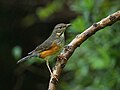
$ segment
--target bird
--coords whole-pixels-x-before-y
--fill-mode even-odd
[[[51,68],[50,70],[49,62],[49,58],[56,54],[57,52],[61,51],[64,46],[65,42],[65,38],[64,34],[66,30],[70,25],[71,27],[71,24],[59,23],[61,24],[57,24],[54,28],[51,34],[48,39],[47,39],[41,44],[37,46],[34,50],[29,53],[28,54],[27,56],[22,58],[23,59],[18,60],[17,63],[21,63],[22,62],[31,59],[29,58],[38,57],[44,59],[46,62],[46,64],[51,75],[51,76],[55,77],[54,74],[53,75]]]

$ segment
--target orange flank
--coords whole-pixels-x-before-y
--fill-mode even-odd
[[[61,47],[59,46],[55,43],[53,44],[52,45],[49,49],[48,49],[40,53],[40,57],[42,58],[46,58],[48,56],[52,55],[56,53],[60,50]]]

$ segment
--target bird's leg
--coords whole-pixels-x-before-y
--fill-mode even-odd
[[[49,62],[50,61],[46,60],[46,64],[49,70],[51,75],[53,74],[51,68],[50,70]]]
[[[46,60],[46,64],[48,68],[51,75],[51,77],[53,77],[58,81],[57,77],[53,74],[52,70],[50,69],[49,62],[50,61]]]

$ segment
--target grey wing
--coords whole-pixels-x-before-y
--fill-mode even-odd
[[[41,52],[50,48],[52,44],[52,41],[49,41],[49,43],[46,39],[46,41],[42,43],[42,44],[37,47],[36,47],[35,51],[37,52]]]
[[[29,55],[35,53],[33,52],[38,52],[39,53],[50,48],[52,44],[52,41],[50,41],[48,42],[47,40],[40,45],[35,48],[36,49],[27,54]]]

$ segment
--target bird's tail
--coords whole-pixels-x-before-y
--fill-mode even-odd
[[[17,61],[17,64],[30,59],[30,58],[38,56],[38,54],[33,54],[29,55]]]

